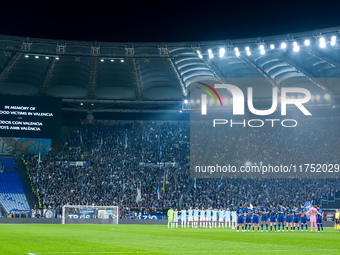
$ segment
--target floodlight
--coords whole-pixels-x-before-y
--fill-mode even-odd
[[[220,54],[221,59],[223,57],[225,53],[225,49],[224,48],[220,48],[219,52]]]
[[[281,47],[282,49],[286,49],[287,47],[287,45],[284,41],[282,44],[281,42]]]

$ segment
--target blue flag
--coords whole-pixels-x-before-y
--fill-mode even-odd
[[[222,187],[223,183],[223,178],[221,178],[220,182],[217,188],[220,189]]]

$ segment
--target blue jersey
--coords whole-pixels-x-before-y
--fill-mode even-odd
[[[271,215],[276,214],[276,208],[275,207],[271,207],[270,209],[269,207],[269,211]]]
[[[288,208],[286,209],[287,215],[291,216],[293,212],[291,208]]]
[[[244,208],[238,208],[236,212],[238,217],[243,217],[245,212]]]
[[[187,211],[185,210],[181,210],[181,218],[182,220],[186,220],[186,215]]]
[[[211,218],[211,211],[212,210],[208,209],[206,211],[206,216],[207,218]]]
[[[213,210],[212,213],[212,218],[217,219],[217,213],[218,211],[217,210]]]
[[[225,214],[225,211],[223,210],[219,210],[218,213],[219,219],[224,219],[225,215],[224,217]]]
[[[188,217],[192,217],[193,215],[193,210],[190,210],[189,208],[188,213]]]
[[[277,206],[277,212],[280,214],[284,214],[284,208],[281,206]]]
[[[258,217],[259,215],[259,210],[258,209],[254,207],[252,210],[253,214],[253,215]]]
[[[252,213],[253,213],[252,209],[247,208],[245,211],[246,213],[246,218],[248,218],[248,219],[252,217]]]
[[[294,216],[295,217],[299,217],[300,211],[300,210],[296,208],[296,209],[293,210]]]
[[[195,209],[193,210],[194,214],[194,217],[198,217],[199,212],[200,211]]]
[[[268,207],[265,206],[260,208],[261,209],[261,213],[264,214],[266,214],[268,211],[269,213],[269,211]]]
[[[318,215],[317,213],[317,218],[320,218],[318,219],[322,218],[322,213],[323,213],[322,209],[318,208],[320,209],[317,209]]]
[[[303,207],[304,208],[301,208],[300,212],[301,210],[301,217],[306,217],[306,215],[307,209]],[[303,214],[304,214],[304,215],[303,216]]]

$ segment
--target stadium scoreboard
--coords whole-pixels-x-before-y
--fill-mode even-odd
[[[56,138],[60,135],[61,125],[61,114],[62,104],[61,99],[51,98],[32,97],[20,96],[6,96],[2,95],[0,98],[0,137],[10,137],[33,138]]]

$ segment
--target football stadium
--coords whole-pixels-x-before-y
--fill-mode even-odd
[[[156,42],[103,42],[0,35],[0,254],[9,255],[98,254],[255,254],[340,254],[340,160],[340,26],[298,32],[248,38],[200,41]]]

